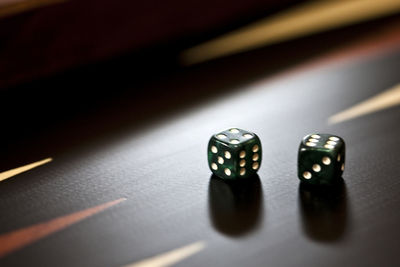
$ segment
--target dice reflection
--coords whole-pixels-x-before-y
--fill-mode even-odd
[[[322,242],[333,242],[339,240],[344,236],[346,231],[348,214],[346,188],[343,179],[342,179],[333,186],[329,187],[318,187],[300,182],[299,191],[299,200],[300,210],[304,233],[311,239]]]
[[[224,180],[212,174],[209,184],[209,209],[210,217],[213,227],[218,231],[223,234],[234,237],[238,237],[250,232],[258,226],[262,208],[262,192],[261,183],[257,174],[247,179],[237,180]]]

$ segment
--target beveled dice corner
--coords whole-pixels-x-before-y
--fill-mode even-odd
[[[209,167],[213,174],[224,179],[235,179],[248,178],[254,175],[260,168],[262,157],[262,148],[260,139],[255,133],[237,128],[230,128],[226,130],[213,135],[212,136],[209,141],[207,151]]]
[[[315,133],[317,134],[309,134],[303,138],[300,144],[298,152],[298,177],[303,183],[317,185],[332,185],[341,179],[345,165],[345,143],[343,139],[336,135]]]

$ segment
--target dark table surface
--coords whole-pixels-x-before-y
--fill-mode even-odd
[[[42,109],[40,114],[19,107],[17,127],[19,134],[6,144],[0,171],[5,171],[47,158],[53,161],[0,182],[0,266],[121,266],[149,259],[146,266],[166,266],[167,259],[159,257],[159,265],[151,260],[158,255],[175,251],[176,266],[399,266],[400,214],[400,107],[396,105],[337,123],[329,122],[330,117],[396,86],[400,81],[400,54],[399,27],[395,30],[370,33],[368,38],[347,37],[345,45],[337,44],[304,58],[282,59],[292,63],[271,71],[271,62],[261,56],[270,53],[267,49],[182,70],[135,85],[141,92],[101,102],[99,108],[91,108],[59,121],[51,109]],[[233,126],[254,131],[260,136],[263,147],[263,161],[257,177],[241,183],[229,183],[213,177],[207,165],[206,150],[208,139],[213,133]],[[309,133],[332,133],[343,137],[347,144],[346,167],[340,187],[326,191],[314,191],[300,185],[296,173],[297,151],[301,138]],[[44,132],[35,128],[35,121],[45,117],[55,121]],[[308,39],[301,42],[317,47],[319,39]],[[14,133],[13,127],[2,126],[2,131]],[[291,50],[301,49],[293,43]],[[324,35],[315,38],[331,40]]]

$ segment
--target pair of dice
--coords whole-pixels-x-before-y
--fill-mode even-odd
[[[260,139],[256,134],[248,131],[237,128],[231,128],[211,136],[208,146],[208,161],[211,171],[217,176],[224,179],[234,179],[247,178],[256,174],[261,165],[262,153],[262,148]],[[298,176],[300,180],[306,183],[318,185],[328,185],[333,184],[340,179],[344,170],[345,154],[345,144],[342,138],[329,134],[311,134],[304,137],[300,145],[298,153]]]

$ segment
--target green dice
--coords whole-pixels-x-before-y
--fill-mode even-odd
[[[260,167],[262,156],[262,149],[259,137],[254,133],[237,128],[231,128],[227,130],[216,134],[211,137],[208,146],[208,163],[211,170],[218,177],[225,179],[230,179],[247,178],[255,174]]]
[[[305,183],[317,185],[330,185],[340,180],[345,166],[345,144],[342,138],[331,134],[311,134],[304,137],[300,145],[298,153],[298,176],[301,181]]]

